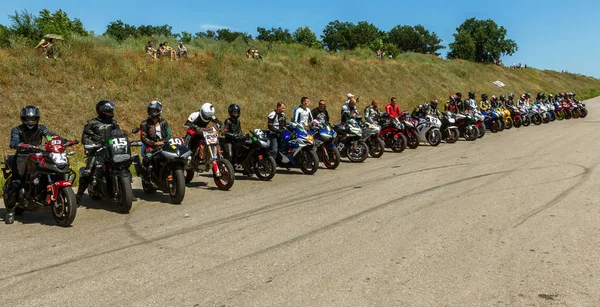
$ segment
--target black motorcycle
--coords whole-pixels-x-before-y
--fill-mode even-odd
[[[132,175],[129,169],[132,163],[131,146],[141,146],[141,142],[130,142],[125,133],[121,130],[110,126],[105,129],[104,144],[95,146],[85,146],[86,150],[94,150],[94,153],[91,172],[91,182],[88,191],[89,196],[96,201],[105,198],[113,199],[117,206],[118,212],[126,214],[130,212],[133,200],[132,184]],[[81,167],[80,172],[82,175],[85,168]],[[135,134],[140,129],[134,129]]]
[[[337,133],[337,138],[335,142],[341,155],[348,158],[352,162],[361,162],[365,161],[369,154],[369,149],[367,145],[362,139],[362,130],[357,122],[351,119],[347,124],[338,124],[334,126],[334,129]]]
[[[135,157],[137,163],[133,163],[136,167],[136,171],[141,178],[143,191],[148,194],[153,194],[159,189],[169,194],[172,204],[180,204],[183,200],[185,196],[185,168],[188,159],[193,152],[184,145],[184,141],[180,138],[171,138],[168,142],[161,146],[159,146],[152,151],[146,154],[146,161],[139,164],[139,156]],[[142,152],[144,151],[144,147],[142,147]]]
[[[276,163],[274,158],[269,154],[270,142],[267,133],[260,129],[255,129],[251,131],[252,135],[247,135],[238,139],[232,144],[233,150],[232,158],[230,160],[232,163],[236,172],[248,175],[254,174],[261,180],[267,181],[272,179],[275,175],[276,171]]]
[[[460,138],[460,133],[459,129],[456,125],[456,116],[454,113],[445,111],[440,119],[441,123],[440,131],[442,132],[442,137],[446,143],[454,143]]]

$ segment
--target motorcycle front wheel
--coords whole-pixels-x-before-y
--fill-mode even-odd
[[[510,118],[506,118],[505,123],[505,129],[511,129],[513,126],[513,119],[509,117]]]
[[[541,115],[537,114],[536,115],[535,114],[533,118],[533,122],[537,127],[537,125],[541,125],[542,123],[542,119]]]
[[[73,222],[76,216],[77,204],[75,195],[71,187],[63,187],[59,192],[58,198],[52,208],[53,216],[58,226],[65,227],[69,227]]]
[[[520,128],[522,124],[522,119],[520,118],[515,118],[513,124],[515,128]]]
[[[263,159],[253,159],[253,168],[255,173],[259,180],[268,181],[272,179],[275,175],[276,171],[276,163],[273,157],[269,155],[263,155]]]
[[[442,137],[441,132],[439,129],[435,128],[428,131],[426,137],[428,143],[432,146],[437,146],[441,143]]]
[[[185,196],[185,188],[186,190],[184,171],[181,169],[175,169],[172,173],[171,181],[168,181],[167,184],[169,188],[169,195],[171,199],[171,204],[181,204]]]
[[[449,143],[453,143],[457,142],[460,133],[459,132],[457,128],[453,129],[449,129],[449,127],[446,132],[446,136],[444,139],[445,142],[451,144]]]
[[[346,152],[348,159],[352,162],[361,162],[365,161],[368,156],[368,147],[365,142],[361,141],[359,141],[355,144],[349,144],[346,148]]]
[[[335,169],[339,166],[340,162],[340,153],[337,147],[333,146],[325,146],[320,149],[321,156],[321,160],[327,169]]]
[[[117,176],[117,184],[118,188],[117,195],[117,206],[118,212],[124,214],[128,214],[132,208],[133,196],[132,188],[131,183],[131,179],[127,176]]]
[[[315,173],[318,169],[319,163],[319,159],[315,151],[304,149],[298,154],[300,161],[296,160],[301,170],[304,174],[311,175]]]
[[[376,136],[369,138],[369,153],[373,158],[377,158],[381,157],[384,153],[385,148],[385,144],[383,140],[380,138]]]
[[[419,145],[419,141],[417,136],[415,132],[408,132],[407,135],[407,146],[411,149],[416,149]]]
[[[407,138],[402,134],[398,134],[398,138],[397,139],[393,139],[391,144],[391,148],[393,152],[398,153],[402,152],[406,149],[407,145]]]
[[[473,125],[465,126],[464,137],[467,141],[472,141],[476,140],[479,134],[479,129],[478,127]]]
[[[585,118],[588,114],[588,113],[587,109],[583,108],[580,111],[580,118]]]
[[[219,170],[220,176],[213,172],[213,178],[215,183],[220,190],[229,190],[233,186],[235,179],[235,173],[234,168],[230,161],[223,159],[217,159],[216,162]]]

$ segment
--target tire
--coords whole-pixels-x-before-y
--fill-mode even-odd
[[[377,137],[371,137],[369,140],[369,155],[374,158],[379,158],[384,154],[385,148],[385,144],[383,140],[381,138]]]
[[[568,110],[568,109],[564,111],[564,119],[571,119],[572,115],[571,110]]]
[[[428,131],[426,135],[427,142],[432,146],[437,146],[441,143],[442,137],[441,131],[439,129],[435,128]]]
[[[553,112],[549,117],[550,121],[552,122],[556,120],[556,114]]]
[[[415,149],[419,146],[419,142],[418,138],[415,134],[414,132],[409,132],[407,135],[407,147],[411,149]]]
[[[513,121],[513,126],[516,128],[520,128],[522,124],[522,119],[520,118],[515,118]]]
[[[580,111],[580,116],[581,118],[585,118],[588,114],[588,113],[587,109],[583,108]]]
[[[276,163],[273,157],[269,155],[265,155],[267,156],[263,156],[263,159],[254,161],[253,169],[258,179],[264,181],[268,181],[272,179],[275,175],[276,171]]]
[[[542,119],[541,115],[537,114],[535,114],[532,119],[533,123],[537,126],[537,125],[541,125],[542,123]]]
[[[300,153],[299,152],[301,161],[297,161],[299,166],[300,166],[301,171],[305,174],[310,175],[314,174],[318,170],[319,164],[319,160],[317,155],[315,151],[310,150],[306,149],[303,149]],[[365,147],[366,149],[366,145],[365,143]]]
[[[213,171],[213,178],[215,183],[220,190],[229,190],[233,185],[235,181],[235,171],[233,166],[229,160],[223,159],[216,160],[219,171],[221,175],[217,176]]]
[[[335,169],[339,166],[341,157],[338,148],[335,146],[331,147],[329,146],[325,146],[325,148],[321,148],[320,153],[321,151],[321,160],[327,169]]]
[[[356,146],[347,146],[346,149],[346,154],[348,158],[351,162],[355,162],[357,163],[365,161],[368,156],[368,147],[366,143],[362,141],[358,141]]]
[[[505,123],[505,129],[507,129],[507,130],[512,128],[514,123],[513,119],[509,117],[510,118],[506,118]]]
[[[576,119],[580,117],[580,113],[578,109],[574,109],[572,112],[572,118]]]
[[[524,117],[524,119],[522,119],[522,125],[525,127],[529,126],[531,123],[530,119],[528,118],[530,117]]]
[[[186,169],[185,179],[185,183],[188,184],[192,181],[195,175],[195,171],[192,169]]]
[[[543,117],[542,115],[542,122],[545,124],[549,123],[551,120],[549,114],[545,113]]]
[[[476,140],[479,134],[479,130],[476,126],[470,125],[466,127],[465,126],[464,137],[467,141],[472,141]]]
[[[556,119],[560,121],[564,119],[565,117],[565,112],[563,111],[557,111],[556,114]]]
[[[445,142],[449,144],[457,142],[460,133],[459,133],[458,129],[447,129],[447,135],[444,139]]]
[[[482,138],[486,133],[486,129],[484,124],[482,124],[479,128],[478,126],[479,133],[478,138]]]
[[[497,133],[499,130],[498,122],[495,119],[490,121],[490,131],[493,133]]]
[[[503,119],[499,118],[496,119],[496,120],[498,124],[499,129],[497,130],[500,132],[504,130],[505,128],[505,121]]]
[[[406,149],[407,145],[407,141],[406,137],[402,134],[399,134],[399,135],[398,139],[393,139],[391,145],[391,150],[396,153],[400,153],[404,151]]]
[[[117,176],[118,183],[117,204],[117,208],[118,212],[124,214],[128,214],[132,208],[133,196],[132,188],[131,183],[129,176]]]
[[[185,192],[186,186],[184,173],[183,169],[175,169],[172,174],[172,180],[168,185],[169,190],[168,192],[171,199],[171,204],[181,204],[185,196]]]
[[[54,206],[52,206],[52,211],[54,219],[58,226],[65,227],[69,227],[73,222],[76,216],[77,210],[77,206],[75,194],[71,187],[63,187],[59,192],[58,198],[56,201]]]
[[[146,180],[142,179],[142,187],[143,191],[147,194],[154,194],[157,190],[152,184],[151,182],[147,182]]]

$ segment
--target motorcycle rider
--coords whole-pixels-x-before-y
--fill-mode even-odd
[[[386,105],[385,109],[389,116],[392,117],[399,118],[402,112],[397,104],[397,101],[396,97],[392,97],[391,96],[390,103]]]
[[[411,117],[418,120],[426,117],[428,108],[427,104],[421,104],[423,105],[419,105],[414,108],[411,114]]]
[[[459,110],[457,103],[458,96],[454,95],[450,95],[449,99],[446,103],[444,109],[445,111],[450,112],[457,113]]]
[[[10,149],[16,149],[15,159],[9,162],[12,164],[11,169],[15,169],[15,165],[17,171],[12,173],[10,179],[5,184],[5,197],[4,201],[6,210],[5,221],[6,224],[12,224],[14,221],[15,208],[17,203],[18,192],[22,185],[22,178],[25,174],[26,168],[25,162],[29,152],[29,150],[42,145],[43,138],[53,135],[44,125],[39,125],[41,114],[40,110],[35,106],[29,105],[22,108],[20,112],[20,116],[22,124],[11,129],[10,144]]]
[[[380,112],[378,109],[378,100],[374,99],[375,100],[372,100],[371,104],[366,107],[365,107],[364,111],[365,117],[365,121],[366,121],[372,124],[378,124],[379,122]]]
[[[498,103],[500,108],[505,108],[506,106],[506,97],[504,95],[500,95]]]
[[[490,100],[490,107],[494,109],[495,109],[500,107],[500,103],[497,96],[493,95]]]
[[[514,104],[514,95],[513,93],[509,93],[508,96],[508,100],[506,102],[506,106],[513,106]]]
[[[268,128],[270,132],[269,136],[270,138],[270,152],[272,157],[275,158],[277,157],[278,149],[281,145],[281,136],[286,130],[286,125],[285,106],[282,102],[278,102],[275,110],[268,114]]]
[[[81,206],[81,202],[83,194],[91,182],[91,171],[96,160],[103,161],[102,157],[96,157],[97,150],[106,142],[105,137],[112,137],[105,134],[106,130],[110,128],[115,131],[120,129],[120,128],[116,120],[114,120],[114,110],[116,106],[114,102],[106,100],[101,100],[96,103],[95,109],[98,116],[88,121],[87,121],[83,129],[82,140],[87,158],[85,167],[80,177],[78,190],[76,196],[77,204]]]
[[[360,116],[356,106],[356,99],[353,97],[351,97],[348,104],[347,105],[343,105],[341,111],[341,121],[342,123],[346,123],[351,119],[358,119]]]
[[[470,97],[463,102],[463,107],[462,112],[464,113],[468,113],[472,111],[477,110],[477,104],[475,98],[475,93],[472,91],[468,93],[468,97]]]
[[[194,152],[204,137],[201,131],[202,128],[206,128],[211,123],[216,126],[217,129],[221,129],[222,125],[222,122],[218,120],[215,114],[215,110],[214,106],[210,103],[204,103],[201,107],[199,111],[196,111],[191,114],[190,115],[184,125],[184,129],[194,130],[198,133],[192,136],[188,134],[186,137],[185,144],[188,148]]]
[[[438,102],[437,98],[433,98],[435,99],[431,100],[428,106],[427,115],[434,116],[432,117],[440,118],[441,116],[441,114],[439,110],[438,109]]]
[[[141,140],[144,146],[143,155],[143,162],[144,167],[149,167],[149,154],[155,149],[163,145],[171,139],[171,132],[167,120],[161,118],[162,110],[162,104],[158,101],[151,101],[147,107],[148,118],[140,123],[140,132]]]
[[[233,155],[233,145],[235,141],[239,139],[244,137],[241,127],[241,123],[239,118],[241,111],[241,107],[236,104],[230,104],[228,107],[228,112],[230,117],[224,121],[224,129],[225,143],[223,144],[224,150],[224,155],[226,159],[232,161]]]
[[[481,97],[482,100],[480,102],[478,106],[478,109],[481,111],[489,112],[490,108],[490,104],[488,101],[488,95],[484,93]]]
[[[311,112],[313,120],[314,119],[320,122],[321,123],[329,124],[330,120],[330,119],[327,108],[326,107],[326,103],[324,100],[320,100],[318,104],[318,107],[314,109]]]
[[[306,127],[311,123],[313,119],[312,114],[309,108],[310,103],[310,99],[307,97],[302,97],[301,100],[301,104],[293,110],[293,120],[291,121],[301,124],[305,127]]]

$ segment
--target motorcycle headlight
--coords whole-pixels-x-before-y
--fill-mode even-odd
[[[65,153],[52,153],[51,157],[52,157],[53,162],[59,167],[65,167],[67,164],[68,166],[68,161],[67,154]]]

